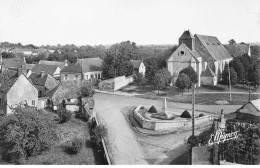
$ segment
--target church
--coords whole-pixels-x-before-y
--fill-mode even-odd
[[[199,87],[202,85],[216,85],[218,81],[222,80],[221,77],[223,71],[226,64],[232,60],[231,56],[226,49],[220,42],[217,38],[218,37],[202,35],[195,34],[194,37],[188,29],[180,36],[179,41],[179,46],[171,55],[167,60],[167,68],[173,77],[173,85],[178,77],[179,73],[181,70],[190,66],[194,69],[198,76],[198,81],[197,86]]]

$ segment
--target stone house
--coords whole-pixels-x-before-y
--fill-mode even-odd
[[[194,37],[188,30],[183,33],[179,39],[179,46],[171,55],[167,60],[167,68],[173,77],[173,83],[175,82],[178,76],[180,71],[185,68],[191,66],[198,75],[198,81],[197,86],[200,87],[201,83],[211,83],[215,86],[214,78],[216,77],[218,82],[219,80],[220,82],[222,73],[226,64],[230,62],[233,59],[225,48],[216,37],[212,36],[208,36],[195,34]],[[207,70],[209,69],[207,73],[206,72],[207,77],[201,78],[202,72]],[[212,74],[210,78],[208,72]]]
[[[0,104],[3,114],[8,114],[12,113],[12,111],[11,107],[14,107],[20,104],[25,105],[27,105],[37,107],[38,103],[38,90],[36,86],[34,86],[32,82],[23,74],[18,75],[18,73],[14,71],[6,70],[1,74],[0,79]]]
[[[145,75],[146,68],[143,62],[143,60],[130,60],[130,61],[132,64],[134,68],[134,73],[142,73],[144,77]]]
[[[94,80],[101,79],[102,77],[102,68],[103,60],[99,58],[86,58],[82,59],[78,59],[77,64],[78,62],[81,66],[83,75],[83,79],[86,80]]]
[[[59,83],[59,81],[58,81],[52,76],[48,74],[46,74],[43,72],[39,73],[41,74],[36,73],[32,73],[29,77],[29,78],[34,85],[38,88],[39,92],[39,97],[43,97],[45,92],[49,91],[56,87]]]
[[[81,81],[82,79],[83,74],[82,72],[82,68],[80,64],[78,63],[74,64],[71,64],[62,69],[60,73],[61,73],[61,76],[60,81],[64,83],[65,82],[73,80],[77,81]]]

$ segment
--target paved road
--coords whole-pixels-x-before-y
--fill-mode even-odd
[[[130,165],[135,164],[148,164],[145,158],[145,154],[136,139],[135,135],[133,131],[129,126],[123,114],[124,114],[129,110],[131,106],[135,106],[141,104],[149,107],[149,106],[153,105],[162,107],[162,101],[146,99],[127,96],[114,95],[108,94],[98,93],[94,95],[96,107],[95,108],[96,112],[99,119],[102,124],[105,124],[108,129],[108,144],[110,155],[112,152],[112,160],[113,164],[126,164]],[[196,105],[195,108],[199,111],[207,111],[216,113],[217,112],[219,113],[222,108],[225,113],[233,112],[241,106],[234,105]],[[185,104],[181,103],[169,102],[168,105],[169,109],[173,108],[188,109],[192,108],[191,104]]]

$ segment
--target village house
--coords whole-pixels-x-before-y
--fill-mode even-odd
[[[134,73],[142,73],[144,77],[145,75],[146,68],[143,62],[143,60],[130,60],[130,61],[132,64],[134,68]]]
[[[59,83],[54,77],[48,74],[46,74],[43,72],[39,73],[41,74],[36,73],[32,73],[29,77],[29,81],[30,79],[32,83],[37,87],[39,91],[38,95],[39,97],[43,97],[45,92],[49,91],[56,87]]]
[[[99,58],[86,58],[82,59],[78,59],[77,62],[78,63],[81,65],[83,75],[83,79],[86,80],[94,80],[101,79],[102,77],[102,68],[103,60]]]
[[[198,81],[197,86],[199,87],[202,85],[207,84],[216,85],[219,80],[220,82],[222,73],[226,64],[230,62],[233,59],[225,48],[216,37],[212,36],[208,36],[195,34],[194,37],[188,30],[183,33],[179,39],[179,46],[171,55],[167,60],[167,68],[173,77],[173,84],[178,77],[180,71],[187,67],[191,66],[198,75]],[[203,71],[208,71],[206,72],[202,74]]]
[[[12,113],[12,107],[15,107],[20,104],[23,105],[27,105],[37,107],[38,103],[38,91],[37,87],[33,85],[33,84],[24,74],[20,74],[20,77],[16,71],[6,70],[5,70],[0,76],[0,113],[3,115]]]
[[[81,81],[82,79],[82,74],[83,76],[82,69],[82,68],[80,64],[78,63],[74,64],[71,64],[62,69],[60,73],[61,73],[61,76],[60,81],[63,82],[74,80]]]

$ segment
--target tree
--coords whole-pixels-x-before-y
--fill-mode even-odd
[[[182,94],[183,96],[183,92],[184,90],[189,88],[190,87],[190,83],[191,83],[189,78],[185,73],[181,73],[177,79],[176,82],[176,87],[177,87],[182,90]]]
[[[232,39],[227,42],[229,42],[229,46],[230,45],[236,44],[236,41],[233,39]]]
[[[143,87],[147,82],[147,80],[142,73],[138,73],[134,75],[134,81],[139,87]]]
[[[84,84],[86,85],[81,86],[77,93],[77,94],[79,98],[88,97],[92,97],[95,93],[95,91],[93,87],[89,84]]]
[[[155,75],[156,73],[159,69],[158,62],[157,64],[157,59],[155,58],[148,58],[150,59],[146,59],[144,62],[146,69],[145,75],[149,82],[150,83],[152,83]]]
[[[230,76],[231,84],[234,85],[236,84],[237,78],[237,74],[233,67],[230,67]],[[225,67],[222,75],[224,83],[227,84],[229,84],[229,77],[228,66],[226,65]]]
[[[28,107],[30,106],[23,107],[20,105],[13,109],[13,113],[7,116],[4,116],[0,122],[0,142],[1,152],[3,160],[14,163],[20,164],[28,157],[34,156],[40,154],[41,152],[50,148],[57,137],[55,132],[53,128],[54,128],[53,123],[50,119],[45,112],[39,111],[34,109],[34,107]]]
[[[159,94],[159,90],[161,90],[165,88],[169,85],[171,81],[171,77],[167,70],[166,69],[162,69],[157,72],[156,73],[153,79],[153,84],[158,91],[158,95]]]
[[[15,57],[14,53],[4,52],[0,53],[2,54],[2,58],[14,58]]]
[[[192,87],[192,83],[194,83],[194,84],[198,82],[198,75],[197,74],[191,66],[188,67],[182,70],[179,74],[183,73],[187,75],[188,76],[190,80],[190,84],[188,88],[188,89]]]
[[[248,78],[249,82],[250,82],[257,88],[260,83],[260,67],[257,63],[253,63],[250,67],[249,72],[249,76]]]
[[[236,58],[230,62],[230,67],[233,67],[237,74],[238,80],[242,81],[244,80],[246,76],[245,73],[246,73],[244,67],[239,58]]]
[[[131,43],[130,41],[125,41],[127,42],[121,42],[120,44],[116,44],[111,47],[106,53],[106,56],[103,61],[103,77],[106,79],[124,75],[127,76],[132,75],[133,73],[133,66],[130,61],[131,59],[135,59],[135,58],[137,55],[135,49],[136,51],[136,47],[135,43]]]

